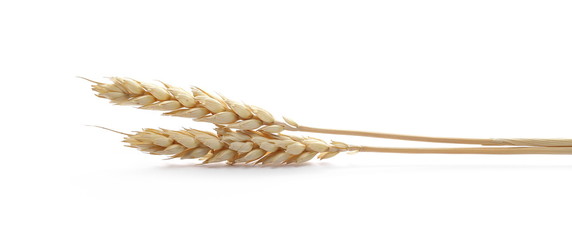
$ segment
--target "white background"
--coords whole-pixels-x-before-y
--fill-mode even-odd
[[[572,78],[572,6],[570,1],[506,1],[300,1],[1,1],[0,6],[0,77],[2,84],[2,158],[0,162],[0,239],[533,239],[572,239],[572,156],[496,156],[456,155],[344,154],[328,160],[292,167],[198,166],[196,161],[167,161],[123,147],[122,136],[84,125],[100,125],[127,132],[147,127],[210,129],[208,125],[189,120],[165,117],[156,112],[115,106],[93,96],[88,82],[74,77],[80,75],[104,82],[107,76],[123,76],[145,81],[161,80],[184,87],[195,85],[282,114],[310,126],[450,137],[522,137],[571,138],[570,85]],[[316,135],[355,144],[438,147],[447,145]]]

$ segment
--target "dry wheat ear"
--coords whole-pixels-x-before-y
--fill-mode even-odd
[[[225,162],[229,164],[242,163],[265,164],[281,164],[302,163],[310,160],[315,157],[322,159],[330,158],[344,151],[348,151],[350,147],[346,144],[338,142],[327,143],[321,140],[308,137],[304,138],[279,134],[271,134],[264,132],[248,130],[233,130],[219,126],[215,133],[193,129],[186,129],[177,131],[164,129],[144,129],[133,134],[127,134],[124,140],[129,146],[154,155],[166,155],[170,158],[191,159],[199,159],[204,163]]]
[[[92,87],[98,97],[109,99],[112,103],[120,105],[133,105],[143,109],[164,111],[163,115],[192,118],[196,121],[208,122],[234,129],[245,130],[258,130],[269,133],[277,133],[282,131],[287,125],[276,121],[272,114],[261,108],[236,102],[218,95],[209,93],[197,87],[192,87],[190,91],[164,83],[162,85],[140,82],[132,79],[114,77],[110,78],[113,83],[101,83],[89,80],[95,83]]]
[[[113,103],[120,105],[135,105],[142,109],[156,110],[163,111],[165,115],[191,118],[197,121],[208,122],[233,129],[246,130],[256,130],[268,133],[278,133],[285,130],[344,135],[348,135],[416,141],[441,143],[474,144],[488,146],[526,146],[549,147],[572,147],[572,139],[541,139],[533,138],[519,139],[499,138],[489,139],[467,138],[454,138],[432,137],[373,132],[348,130],[331,129],[303,126],[288,118],[284,118],[285,122],[278,121],[267,111],[258,107],[237,102],[215,94],[208,93],[194,86],[190,91],[164,83],[160,85],[142,82],[128,78],[110,77],[111,83],[102,83],[87,79],[93,83],[92,88],[98,97],[109,99]]]

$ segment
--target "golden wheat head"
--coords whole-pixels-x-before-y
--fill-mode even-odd
[[[247,105],[216,95],[208,93],[196,87],[192,87],[190,91],[163,83],[162,86],[154,84],[136,81],[132,79],[113,77],[111,79],[112,83],[102,83],[88,80],[95,83],[92,87],[98,97],[109,99],[113,103],[120,105],[134,105],[144,109],[164,111],[164,115],[192,118],[197,121],[208,122],[230,128],[242,130],[258,130],[270,133],[278,133],[285,129],[288,125],[276,121],[272,114],[261,108],[251,105]],[[286,119],[290,124],[297,125],[292,120]]]
[[[124,141],[129,146],[154,155],[166,155],[171,158],[192,159],[199,159],[206,163],[225,162],[229,164],[242,163],[281,164],[302,163],[310,160],[316,156],[320,159],[324,159],[332,157],[343,151],[348,151],[350,147],[346,144],[338,142],[327,143],[318,139],[306,137],[304,138],[279,134],[270,134],[258,131],[242,130],[235,131],[227,128],[217,128],[215,133],[191,129],[177,131],[162,129],[144,129],[133,134],[127,134]]]

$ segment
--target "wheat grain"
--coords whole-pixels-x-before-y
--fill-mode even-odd
[[[313,138],[304,138],[279,134],[270,134],[258,131],[242,130],[235,131],[227,128],[217,128],[215,133],[201,131],[194,129],[186,129],[177,131],[162,129],[144,129],[133,134],[127,134],[124,140],[129,146],[154,155],[167,155],[171,158],[179,158],[184,159],[199,158],[205,163],[226,162],[230,164],[240,163],[269,164],[281,164],[302,163],[310,160],[317,155],[320,160],[332,157],[340,152],[347,151],[349,146],[339,142],[332,144]]]
[[[92,87],[98,97],[109,99],[112,103],[120,105],[135,105],[142,109],[165,111],[164,115],[192,118],[197,121],[206,122],[241,130],[255,130],[260,128],[260,131],[271,133],[278,133],[287,128],[288,125],[276,121],[272,114],[262,108],[250,105],[246,105],[217,95],[211,94],[197,87],[193,87],[190,91],[164,83],[163,86],[137,81],[132,79],[113,77],[109,79],[113,82],[111,83],[102,83],[89,80],[95,84]]]

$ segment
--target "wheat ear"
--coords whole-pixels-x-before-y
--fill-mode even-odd
[[[193,87],[190,91],[163,83],[163,86],[149,83],[140,82],[132,79],[113,77],[110,84],[97,82],[88,80],[95,83],[92,87],[98,97],[109,99],[112,103],[120,105],[134,105],[144,109],[164,111],[164,115],[192,118],[197,121],[207,122],[235,129],[246,130],[258,130],[270,133],[276,133],[282,131],[286,125],[280,124],[276,124],[275,118],[267,111],[259,107],[244,104],[213,94],[208,93],[197,87]]]
[[[281,164],[302,163],[310,160],[316,156],[320,159],[330,158],[341,152],[348,150],[349,145],[338,142],[327,143],[321,140],[307,137],[303,138],[293,136],[270,134],[264,132],[245,130],[234,131],[227,128],[217,128],[215,133],[191,129],[177,131],[162,129],[144,129],[133,134],[127,134],[124,140],[129,146],[154,155],[167,155],[171,158],[191,159],[198,158],[205,163],[226,162],[230,164],[240,163],[269,164]]]
[[[371,137],[413,141],[464,144],[475,144],[489,146],[531,146],[554,147],[572,147],[572,139],[506,139],[452,138],[432,137],[360,131],[319,128],[300,125],[288,118],[284,118],[285,122],[276,121],[272,114],[265,110],[255,106],[243,104],[214,94],[210,94],[196,87],[192,88],[192,92],[163,83],[164,86],[141,82],[132,79],[113,77],[110,84],[97,82],[87,79],[95,84],[91,88],[97,92],[96,96],[108,99],[113,103],[121,105],[135,105],[143,109],[158,110],[165,111],[165,115],[193,118],[197,121],[209,122],[234,129],[247,130],[258,130],[270,133],[278,133],[284,130]]]
[[[162,129],[144,129],[133,134],[128,134],[110,130],[127,136],[123,139],[129,146],[154,155],[167,155],[171,159],[175,158],[186,159],[200,159],[205,164],[209,163],[224,162],[228,164],[244,163],[263,164],[297,164],[306,162],[317,156],[318,159],[326,159],[335,156],[339,153],[351,151],[361,152],[400,153],[426,153],[449,154],[572,154],[572,147],[494,147],[460,148],[398,148],[354,146],[339,142],[328,143],[316,138],[290,136],[282,134],[270,134],[263,132],[247,130],[240,130],[236,131],[226,128],[218,128],[215,133],[191,129],[177,131]]]

